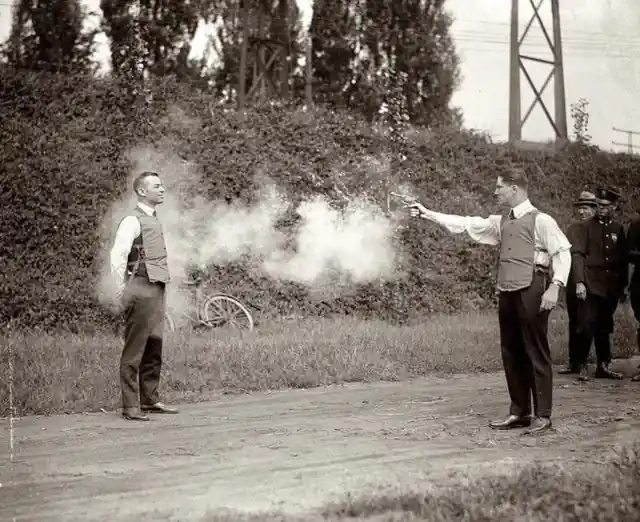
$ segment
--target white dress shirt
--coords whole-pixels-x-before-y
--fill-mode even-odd
[[[137,217],[133,215],[127,215],[121,222],[116,233],[114,243],[111,250],[110,257],[111,272],[116,286],[116,296],[122,296],[126,284],[125,280],[125,276],[127,268],[127,261],[133,245],[134,240],[141,235],[141,228],[140,223]],[[137,205],[145,214],[152,216],[155,211],[153,207],[138,201]]]
[[[571,267],[571,244],[554,219],[547,214],[540,212],[535,220],[535,251],[534,260],[535,264],[547,267],[551,266],[554,281],[562,286],[566,286]],[[445,214],[428,210],[422,213],[422,217],[442,225],[451,233],[458,234],[466,232],[472,240],[482,244],[497,245],[501,242],[501,215],[491,215],[487,218],[472,216],[464,216]],[[514,217],[517,219],[536,209],[528,199],[512,209]]]

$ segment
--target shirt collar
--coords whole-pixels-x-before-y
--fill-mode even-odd
[[[154,215],[155,209],[152,207],[142,202],[138,202],[137,205],[141,210],[147,214],[147,215],[152,216]]]
[[[528,198],[526,200],[512,208],[513,215],[516,220],[523,216],[535,209],[535,208],[532,204]]]

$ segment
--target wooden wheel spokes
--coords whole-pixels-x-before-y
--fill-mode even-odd
[[[202,310],[202,320],[208,325],[212,327],[219,327],[227,325],[240,330],[252,330],[254,325],[253,317],[247,308],[239,301],[233,297],[221,294],[217,294],[211,296],[205,300]]]

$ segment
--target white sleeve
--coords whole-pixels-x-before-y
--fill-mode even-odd
[[[555,219],[545,213],[540,213],[536,221],[536,232],[550,257],[553,271],[553,279],[566,287],[572,261],[570,250],[572,246],[565,234],[562,232]]]
[[[131,250],[134,240],[141,234],[139,220],[134,216],[127,216],[121,222],[116,233],[114,243],[111,250],[110,257],[111,272],[116,286],[116,294],[121,296],[125,286],[125,275],[127,267],[127,260]]]
[[[497,215],[492,215],[487,218],[476,216],[462,216],[449,214],[445,214],[429,210],[421,215],[425,218],[437,223],[444,227],[451,233],[456,234],[467,233],[472,240],[482,244],[493,245],[499,245],[501,236],[500,230],[501,216]]]

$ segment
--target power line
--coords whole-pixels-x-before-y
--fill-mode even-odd
[[[630,130],[620,129],[613,127],[613,131],[616,132],[626,133],[628,135],[628,139],[627,144],[614,141],[612,141],[612,144],[622,146],[626,146],[629,154],[634,154],[633,135],[640,135],[640,131],[634,131]]]
[[[565,37],[563,32],[563,42],[570,44],[584,46],[582,45],[610,46],[615,43],[617,45],[622,45],[636,48],[640,48],[640,39],[623,39],[610,37],[610,38],[599,40],[592,38],[587,38]],[[508,35],[501,32],[495,32],[489,33],[485,31],[465,30],[463,31],[452,29],[451,34],[454,38],[472,38],[479,41],[509,43]],[[532,41],[539,44],[546,44],[546,39],[539,35],[532,34],[527,37],[527,41]]]
[[[507,27],[511,26],[509,22],[502,22],[486,20],[464,20],[458,19],[453,24],[454,28],[462,22],[484,27],[488,25]],[[563,40],[565,34],[582,34],[588,38],[592,36],[615,36],[613,37],[621,36],[621,33],[613,33],[615,32],[608,33],[597,31],[574,29],[565,31],[563,28]]]

